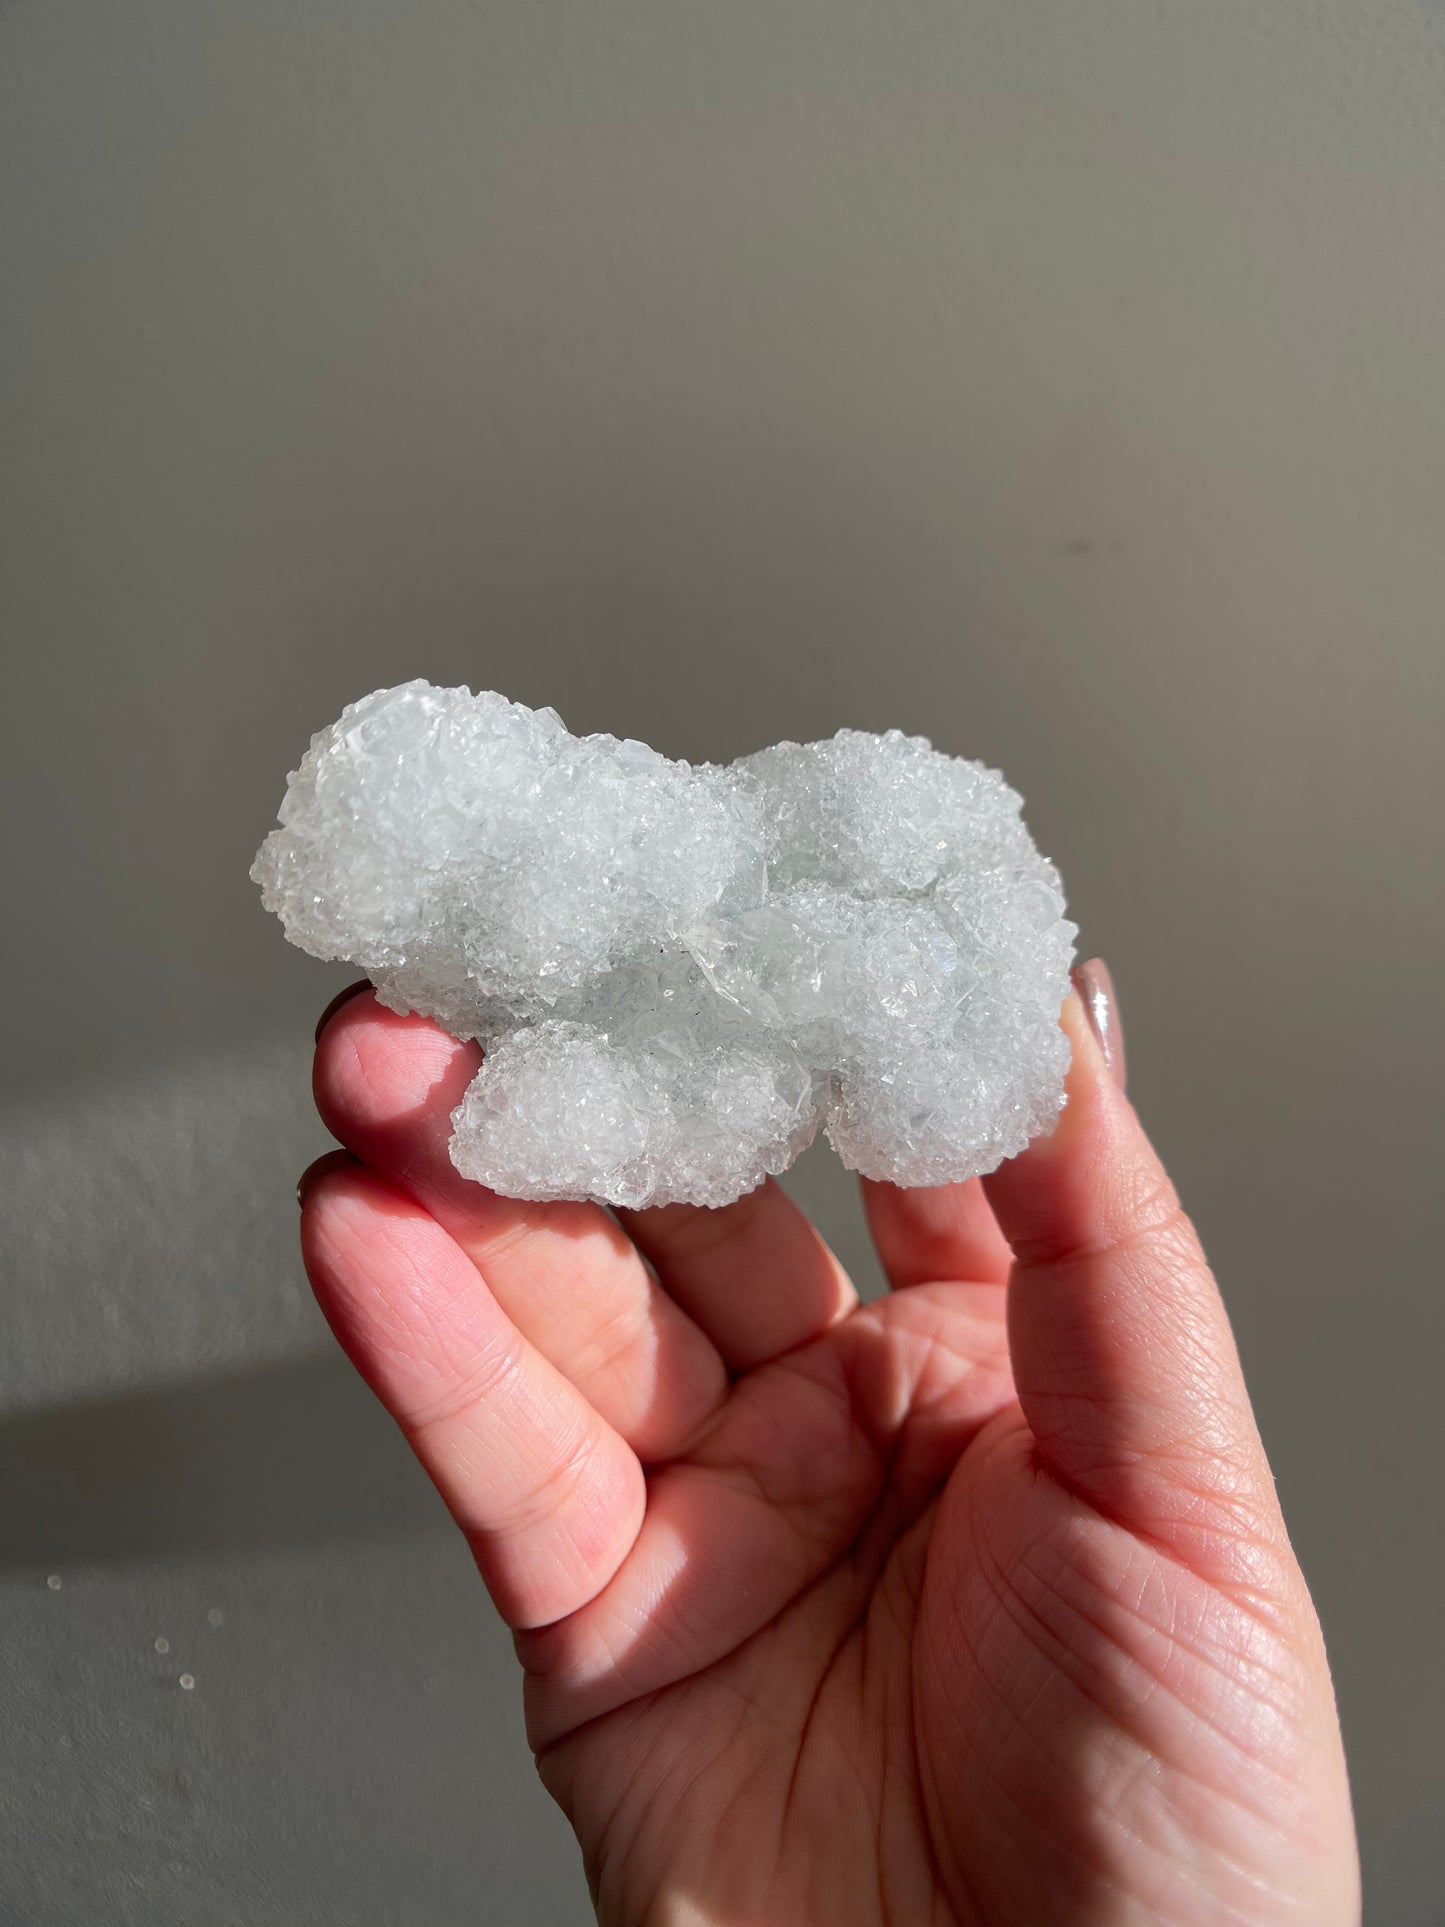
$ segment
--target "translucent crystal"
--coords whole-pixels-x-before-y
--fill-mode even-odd
[[[1069,1052],[1058,1022],[1074,937],[1055,868],[1037,852],[1020,818],[1020,799],[993,770],[935,752],[924,738],[844,730],[828,742],[777,745],[725,767],[669,761],[637,741],[571,736],[554,712],[417,681],[367,696],[314,738],[251,872],[292,941],[314,955],[358,964],[388,1007],[430,1015],[456,1036],[481,1040],[485,1061],[453,1118],[452,1158],[461,1172],[509,1196],[594,1199],[634,1207],[677,1201],[720,1206],[788,1166],[821,1126],[849,1166],[902,1185],[940,1184],[990,1170],[1055,1121]]]

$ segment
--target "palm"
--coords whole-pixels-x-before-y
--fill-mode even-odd
[[[860,1307],[829,1253],[773,1186],[729,1214],[671,1210],[629,1216],[630,1242],[590,1207],[512,1207],[457,1181],[444,1160],[445,1116],[472,1065],[459,1046],[361,1000],[320,1055],[317,1099],[339,1137],[393,1189],[368,1196],[366,1224],[308,1233],[312,1278],[344,1342],[396,1412],[470,1537],[494,1597],[515,1628],[540,1771],[577,1830],[602,1920],[632,1923],[956,1921],[969,1923],[1348,1920],[1351,1887],[1300,1825],[1321,1744],[1318,1636],[1275,1512],[1251,1470],[1252,1428],[1220,1425],[1209,1476],[1115,1438],[1109,1397],[1034,1390],[1037,1350],[1005,1323],[1010,1254],[977,1183],[947,1195],[870,1191],[875,1234],[897,1289]],[[1177,1265],[1189,1235],[1171,1209],[1146,1203],[1139,1242],[1154,1267]],[[431,1292],[421,1359],[377,1299],[415,1319],[419,1276]],[[559,1373],[492,1317],[479,1271]],[[400,1102],[407,1070],[421,1072],[425,1101]],[[1194,1389],[1206,1403],[1219,1387],[1208,1370]],[[557,1292],[580,1274],[593,1297]],[[544,1475],[513,1470],[543,1452]]]
[[[604,1918],[631,1922],[660,1893],[692,1900],[705,1920],[1067,1920],[1089,1886],[1138,1908],[1139,1919],[1171,1919],[1198,1872],[1180,1843],[1214,1854],[1230,1826],[1229,1804],[1198,1784],[1211,1754],[1226,1777],[1251,1739],[1252,1701],[1237,1732],[1216,1730],[1209,1705],[1238,1650],[1241,1611],[1040,1476],[1006,1367],[1001,1292],[995,1284],[924,1286],[860,1311],[805,1350],[744,1380],[689,1464],[774,1511],[796,1557],[771,1565],[772,1587],[705,1575],[712,1640],[691,1644],[703,1601],[686,1584],[659,1600],[636,1642],[656,1658],[656,1686],[640,1660],[634,1697],[569,1734],[565,1703],[548,1708],[564,1729],[543,1755],[543,1772],[584,1841]],[[1146,1711],[1127,1697],[1132,1678],[1154,1679],[1163,1613],[1201,1629],[1200,1665]],[[1109,1582],[1126,1576],[1148,1604],[1122,1609]],[[708,1532],[706,1483],[697,1488],[699,1539]],[[704,1843],[678,1866],[675,1842]],[[1290,1763],[1256,1758],[1261,1777]],[[642,1763],[619,1786],[616,1762]],[[566,1629],[530,1649],[568,1644]],[[788,1520],[810,1521],[806,1542]]]
[[[626,1657],[628,1699],[600,1719],[533,1685],[559,1735],[543,1751],[542,1773],[575,1823],[588,1856],[604,1919],[643,1919],[641,1900],[673,1890],[711,1918],[809,1921],[880,1919],[880,1895],[902,1920],[922,1919],[918,1871],[931,1863],[930,1818],[913,1758],[921,1727],[913,1705],[915,1647],[934,1607],[921,1604],[943,1484],[985,1425],[1012,1405],[997,1285],[929,1286],[857,1311],[814,1343],[745,1377],[685,1462],[697,1542],[709,1542],[711,1504],[757,1512],[745,1571],[703,1569],[660,1597]],[[566,1626],[521,1641],[522,1656],[546,1677],[577,1636]],[[692,1865],[670,1864],[677,1839],[708,1845]],[[614,1761],[642,1761],[642,1770],[619,1786]],[[945,1543],[949,1559],[969,1557],[956,1529]]]

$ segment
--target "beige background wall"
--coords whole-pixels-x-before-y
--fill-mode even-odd
[[[1293,1529],[1326,1622],[1351,1750],[1374,1921],[1438,1927],[1442,1712],[1440,1474],[1438,721],[1445,578],[1445,8],[1403,0],[909,0],[422,0],[10,0],[0,7],[0,766],[7,786],[4,1345],[0,1345],[0,1916],[36,1927],[376,1927],[582,1921],[586,1900],[566,1837],[524,1762],[508,1650],[425,1483],[329,1349],[294,1256],[293,1173],[324,1141],[307,1108],[309,1022],[343,978],[286,949],[244,874],[308,734],[359,692],[416,674],[492,687],[685,755],[725,757],[778,736],[900,724],[1007,769],[1121,988],[1136,1092],[1219,1264]],[[850,1253],[860,1236],[841,1174],[815,1158],[799,1180]]]

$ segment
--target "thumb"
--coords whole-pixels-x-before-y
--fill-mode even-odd
[[[1042,1465],[1094,1507],[1215,1579],[1236,1577],[1242,1549],[1278,1543],[1282,1527],[1223,1301],[1192,1226],[1115,1075],[1122,1065],[1108,1028],[1094,1029],[1089,1010],[1115,1023],[1111,986],[1102,964],[1082,965],[1060,1019],[1073,1047],[1066,1105],[1058,1127],[984,1182],[1015,1259],[1009,1282],[1008,1327],[1016,1389]]]

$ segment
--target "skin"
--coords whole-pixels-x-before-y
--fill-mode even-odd
[[[448,1117],[480,1059],[425,1020],[386,1013],[364,992],[323,1022],[315,1067],[316,1102],[341,1145],[303,1180],[302,1246],[313,1287],[341,1343],[395,1417],[468,1538],[494,1603],[514,1630],[538,1770],[577,1833],[599,1919],[632,1927],[954,1922],[969,1927],[1175,1927],[1195,1923],[1345,1927],[1359,1919],[1358,1875],[1345,1765],[1320,1629],[1287,1537],[1216,1282],[1076,994],[1061,1016],[1074,1053],[1062,1123],[984,1183],[915,1192],[864,1184],[869,1221],[892,1291],[865,1307],[811,1225],[773,1184],[718,1212],[672,1207],[615,1219],[596,1206],[507,1201],[458,1178],[447,1157]]]

